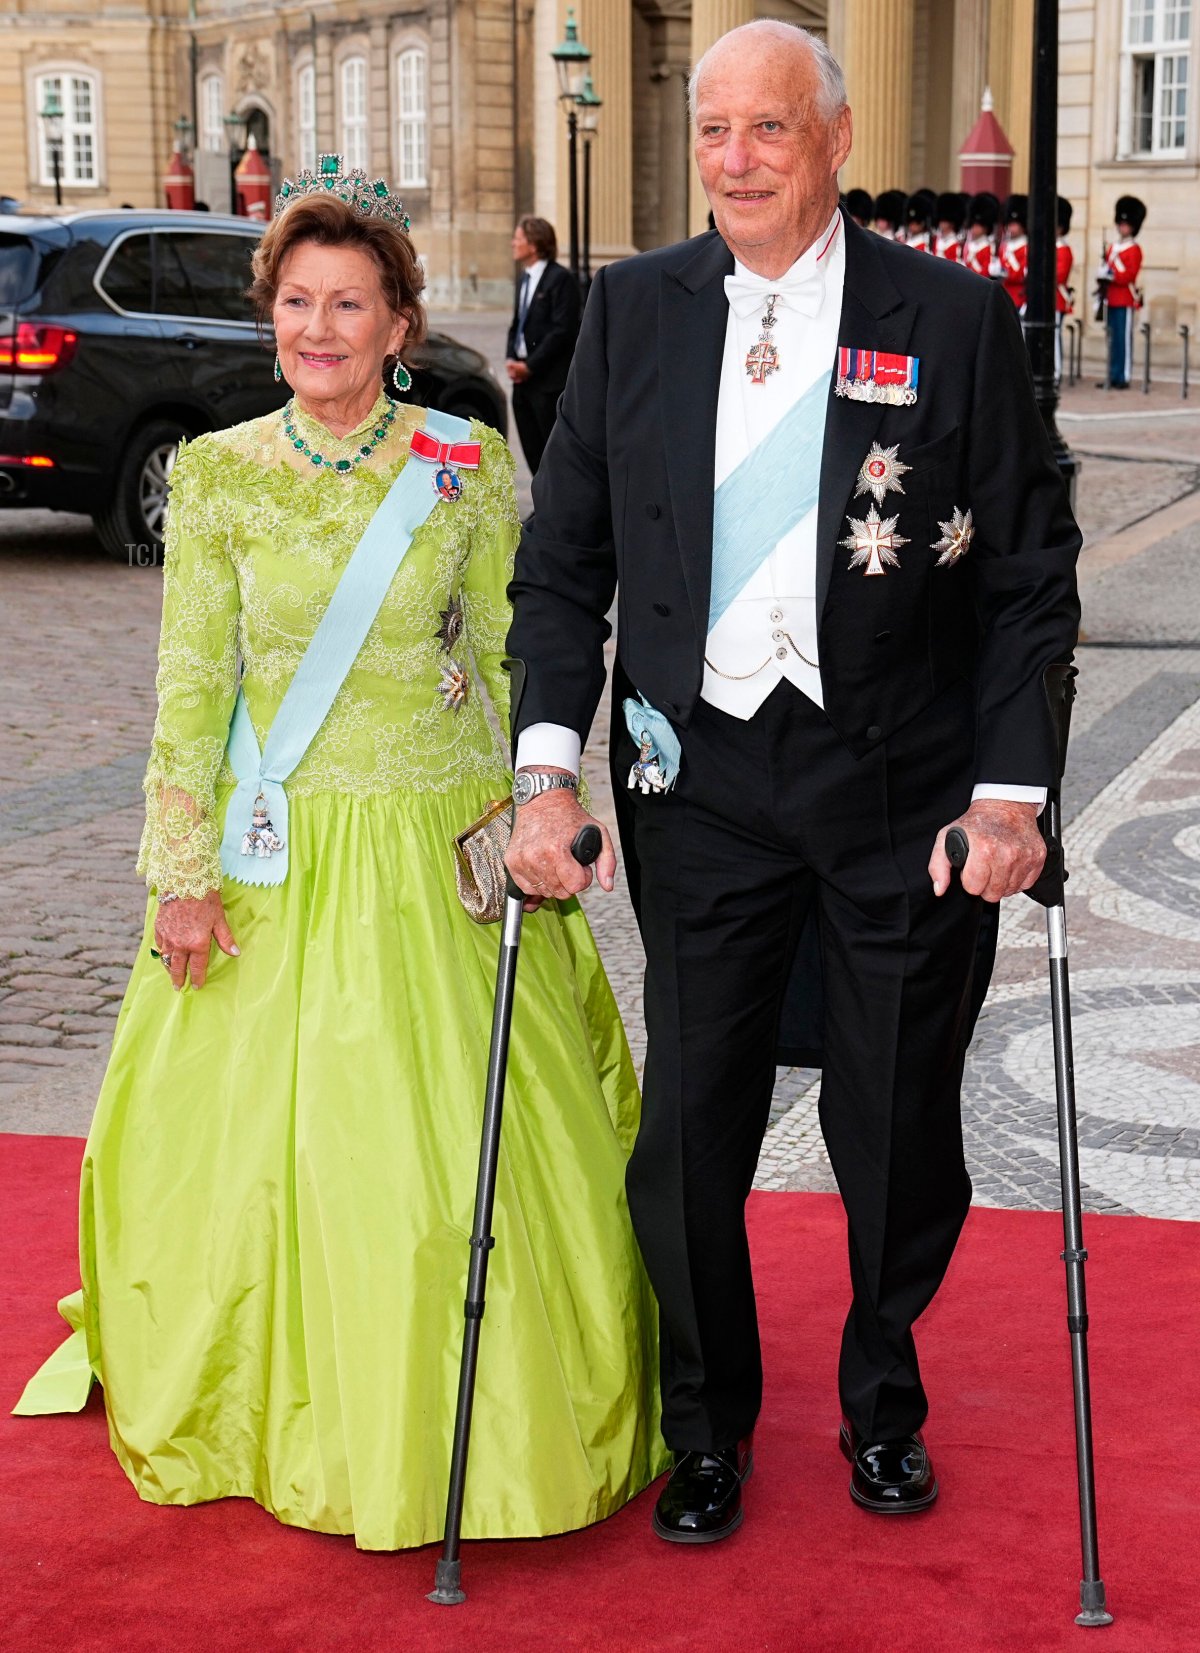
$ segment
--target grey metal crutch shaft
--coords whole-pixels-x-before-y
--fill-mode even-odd
[[[467,1598],[461,1586],[460,1544],[467,1464],[481,1326],[484,1311],[489,1252],[496,1243],[491,1233],[516,973],[526,896],[508,875],[489,1055],[466,1298],[464,1305],[465,1320],[442,1556],[436,1566],[435,1588],[426,1598],[440,1605],[458,1605]],[[603,843],[598,827],[589,824],[580,830],[570,848],[580,865],[590,865],[599,855]]]
[[[1064,890],[1067,875],[1062,851],[1060,805],[1057,790],[1050,790],[1041,828],[1047,845],[1046,865],[1036,884],[1024,893],[1046,909],[1059,1149],[1067,1294],[1067,1323],[1071,1346],[1078,1491],[1082,1556],[1081,1609],[1074,1622],[1081,1627],[1100,1627],[1112,1623],[1099,1566],[1088,1349],[1085,1268],[1087,1256],[1083,1241]],[[1053,714],[1068,721],[1074,674],[1047,681]],[[959,871],[966,865],[970,847],[966,832],[955,826],[946,835],[946,856]],[[1065,756],[1066,732],[1065,721],[1060,736],[1060,753]]]

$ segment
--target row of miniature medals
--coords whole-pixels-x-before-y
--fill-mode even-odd
[[[457,711],[466,701],[470,682],[469,673],[451,655],[463,634],[464,619],[461,601],[452,595],[447,609],[440,611],[440,627],[435,635],[448,658],[442,667],[442,676],[437,688],[445,710]],[[293,448],[317,467],[347,476],[385,440],[394,422],[399,404],[389,397],[388,408],[368,441],[363,443],[352,457],[333,460],[314,450],[295,427],[293,403],[289,401],[282,411],[283,429]],[[255,802],[250,829],[242,836],[241,855],[268,858],[284,846],[271,821],[265,797],[261,792]],[[449,465],[440,465],[433,475],[433,485],[440,497],[452,503],[462,496],[461,478]]]
[[[867,576],[885,575],[889,567],[900,567],[899,549],[910,542],[897,532],[898,516],[881,517],[878,509],[889,490],[904,494],[901,477],[912,468],[898,459],[899,444],[885,448],[875,441],[860,470],[854,498],[870,493],[875,501],[863,519],[846,516],[851,532],[838,543],[851,552],[849,569],[861,568]],[[920,361],[916,358],[853,347],[839,347],[835,394],[851,400],[908,406],[916,403]],[[752,384],[761,385],[780,368],[780,353],[772,335],[777,321],[776,294],[769,294],[760,324],[760,334],[745,358],[745,370]],[[930,548],[939,553],[937,566],[948,566],[958,561],[969,549],[974,533],[972,513],[954,506],[951,520],[937,522],[943,536]]]

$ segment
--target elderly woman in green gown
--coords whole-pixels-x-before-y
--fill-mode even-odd
[[[276,330],[278,371],[294,392],[283,411],[187,443],[172,474],[155,726],[140,863],[153,895],[82,1167],[81,1293],[61,1306],[76,1332],[30,1383],[19,1411],[81,1407],[93,1376],[102,1383],[113,1449],[141,1497],[162,1504],[250,1496],[285,1522],[388,1549],[437,1540],[443,1520],[497,933],[469,921],[457,899],[451,840],[508,787],[507,764],[484,699],[507,727],[508,675],[500,668],[517,523],[511,455],[495,431],[473,424],[480,462],[437,492],[323,721],[287,781],[287,877],[264,884],[222,874],[222,834],[234,782],[227,743],[239,685],[260,748],[356,545],[403,466],[445,469],[409,450],[425,414],[380,392],[385,365],[406,389],[402,352],[422,337],[421,274],[398,202],[364,188],[294,190],[256,252],[253,297]],[[466,1536],[541,1535],[583,1526],[617,1509],[660,1471],[653,1304],[626,1214],[622,1175],[637,1123],[638,1093],[618,1015],[583,915],[573,903],[546,906],[527,920],[513,1033],[489,1292],[466,1496]]]

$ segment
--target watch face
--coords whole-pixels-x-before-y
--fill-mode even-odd
[[[513,792],[514,803],[520,805],[528,802],[534,796],[534,784],[532,776],[525,773],[521,773],[514,777]]]

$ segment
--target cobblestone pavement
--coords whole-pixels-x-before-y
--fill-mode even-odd
[[[1200,1219],[1200,412],[1159,386],[1148,399],[1077,389],[1064,399],[1063,431],[1084,462],[1079,507],[1087,538],[1083,569],[1085,635],[1073,747],[1065,791],[1077,1078],[1085,1197],[1090,1208]],[[141,820],[140,777],[152,720],[160,576],[105,559],[83,518],[0,512],[0,1129],[78,1134],[86,1129],[145,907],[132,867]],[[968,1062],[964,1127],[977,1200],[1006,1206],[1053,1207],[1058,1197],[1053,1089],[1042,915],[1030,902],[1006,905],[995,983]],[[767,1188],[832,1187],[817,1121],[819,1075],[794,1068],[780,1072],[757,1184]],[[642,1058],[641,952],[627,900],[593,895],[587,904],[636,1052]],[[493,312],[443,321],[499,359],[504,319]],[[606,713],[594,730],[587,761],[600,813],[612,817],[605,762]]]

